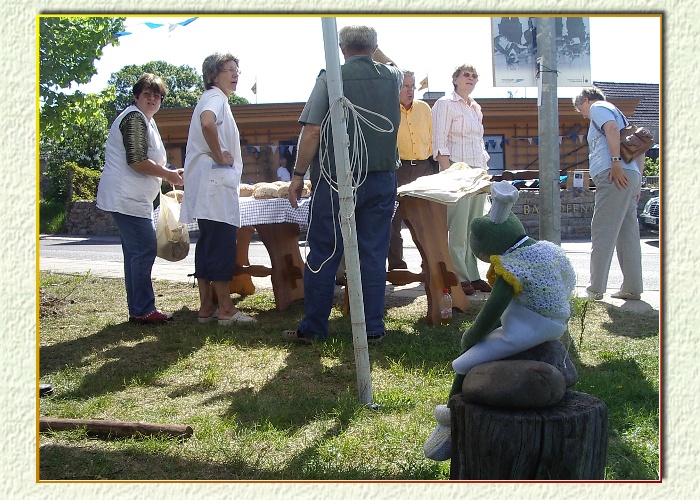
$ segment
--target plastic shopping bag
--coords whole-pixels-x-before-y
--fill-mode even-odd
[[[186,224],[179,222],[180,209],[180,205],[176,197],[172,197],[162,193],[160,195],[160,208],[156,228],[157,252],[157,256],[163,259],[174,262],[182,260],[188,255],[190,246],[190,240]],[[178,194],[173,192],[175,196]]]

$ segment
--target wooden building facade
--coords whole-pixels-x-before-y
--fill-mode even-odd
[[[305,103],[281,103],[277,104],[253,104],[232,106],[232,111],[240,132],[244,167],[242,182],[250,183],[275,181],[281,155],[287,157],[288,163],[292,167],[296,154],[296,146],[301,127],[297,120]],[[491,157],[489,172],[495,176],[507,171],[539,170],[538,137],[538,116],[537,99],[484,98],[478,99],[484,115],[485,145]],[[570,98],[559,98],[558,102],[559,128],[560,169],[563,175],[568,171],[588,169],[588,148],[586,138],[589,123],[573,107]],[[168,108],[159,110],[156,120],[168,153],[168,162],[179,167],[183,165],[190,120],[194,108]],[[632,116],[640,102],[639,98],[609,99],[628,116]],[[432,107],[434,100],[425,100]]]

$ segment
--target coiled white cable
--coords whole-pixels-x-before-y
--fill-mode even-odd
[[[329,144],[331,128],[331,115],[335,106],[342,106],[345,123],[350,123],[349,118],[352,119],[354,133],[352,139],[351,155],[346,173],[345,185],[349,186],[352,192],[352,211],[347,215],[348,219],[354,214],[357,189],[366,181],[368,170],[367,149],[361,125],[362,121],[371,129],[381,133],[390,133],[394,131],[394,125],[388,118],[380,114],[353,104],[350,100],[342,95],[332,102],[327,113],[322,122],[320,144]],[[333,192],[338,192],[339,182],[333,179],[331,165],[332,160],[328,154],[328,147],[321,147],[319,152],[320,178],[330,185],[330,203],[332,212],[335,212],[333,197]],[[333,224],[334,245],[333,251],[320,265],[317,269],[312,269],[306,258],[305,259],[307,267],[312,273],[318,273],[322,268],[335,254],[338,247],[336,221],[334,217]],[[389,129],[383,129],[361,114],[361,112],[375,116],[386,121],[389,125]],[[314,197],[312,197],[310,208],[309,224],[307,231],[311,231],[313,219],[313,209]],[[305,246],[305,256],[308,245],[306,241]],[[338,217],[343,216],[340,212]]]

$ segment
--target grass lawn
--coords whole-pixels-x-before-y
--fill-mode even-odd
[[[377,410],[359,405],[350,320],[335,306],[331,319],[331,340],[307,346],[287,344],[280,337],[281,330],[296,327],[303,314],[303,305],[297,302],[284,312],[275,311],[272,290],[259,290],[249,297],[232,296],[238,308],[259,318],[257,324],[228,327],[197,323],[198,294],[192,284],[154,281],[158,308],[175,313],[175,320],[163,325],[128,324],[123,280],[40,272],[40,382],[53,384],[55,394],[40,399],[40,417],[130,421],[191,425],[195,434],[187,439],[159,437],[99,438],[87,436],[85,430],[41,433],[39,445],[40,480],[448,480],[450,461],[434,462],[423,457],[422,445],[434,428],[433,407],[446,402],[453,376],[449,362],[458,354],[461,331],[478,313],[476,305],[466,314],[457,314],[451,326],[425,324],[426,300],[392,297],[386,312],[387,339],[369,347],[373,395]],[[608,407],[610,425],[606,480],[659,480],[659,447],[659,313],[642,315],[625,312],[606,304],[589,302],[582,333],[579,318],[572,318],[570,327],[573,340],[570,351],[580,377],[573,389],[601,398]]]

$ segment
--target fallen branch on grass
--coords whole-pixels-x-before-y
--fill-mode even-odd
[[[137,435],[149,436],[154,435],[168,435],[176,437],[190,437],[193,433],[193,429],[187,425],[161,424],[154,423],[132,422],[101,420],[67,419],[42,417],[40,420],[40,432],[52,431],[73,430],[85,428],[87,435],[109,437],[129,437]]]

